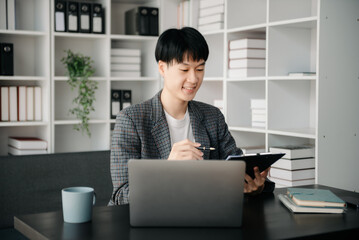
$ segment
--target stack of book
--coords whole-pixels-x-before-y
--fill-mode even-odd
[[[266,128],[266,118],[267,114],[266,107],[266,103],[265,99],[251,99],[251,109],[252,123],[251,121],[252,127]]]
[[[265,76],[265,68],[266,46],[266,39],[252,39],[246,38],[244,39],[233,40],[229,41],[229,50],[228,77],[246,77]]]
[[[0,117],[1,121],[42,121],[42,96],[41,87],[37,86],[1,86],[0,96]]]
[[[141,50],[139,49],[132,49],[116,48],[112,48],[111,51],[111,76],[118,77],[140,77],[141,75]]]
[[[224,19],[224,0],[200,0],[199,8],[198,30],[202,32],[210,31],[219,30],[223,29]]]
[[[42,154],[46,154],[47,152],[47,142],[39,138],[33,137],[9,137],[8,140],[8,153],[12,155],[25,155]]]
[[[309,145],[305,145],[301,146],[290,146],[270,147],[270,152],[275,153],[285,153],[284,157],[280,159],[272,165],[270,172],[270,180],[274,181],[277,185],[282,186],[298,186],[311,184],[315,184],[315,151],[313,146]]]
[[[346,207],[346,203],[341,199],[329,190],[321,189],[295,188],[288,188],[286,194],[279,194],[278,197],[283,204],[290,210],[295,213],[343,213]]]

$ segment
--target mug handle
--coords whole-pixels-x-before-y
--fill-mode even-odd
[[[96,192],[94,190],[93,195],[93,205],[95,205],[96,201]]]

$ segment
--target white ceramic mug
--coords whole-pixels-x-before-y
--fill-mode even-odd
[[[86,222],[91,221],[92,217],[92,208],[96,201],[96,195],[94,189],[90,187],[71,187],[69,188],[62,189],[62,197],[63,217],[65,222],[70,223],[82,223]]]

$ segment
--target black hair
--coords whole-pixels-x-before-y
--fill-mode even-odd
[[[205,39],[201,33],[195,29],[190,27],[183,27],[185,28],[179,29],[172,28],[167,30],[161,34],[157,42],[155,53],[157,63],[160,59],[170,65],[174,60],[182,64],[184,55],[187,54],[188,59],[190,57],[195,61],[203,60],[206,61],[208,57],[209,53],[209,49],[207,43]]]

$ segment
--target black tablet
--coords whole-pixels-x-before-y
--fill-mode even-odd
[[[260,172],[264,171],[266,169],[279,159],[283,157],[286,153],[259,153],[255,154],[237,155],[229,155],[226,160],[236,160],[245,161],[246,163],[246,173],[253,178],[254,178],[254,173],[253,169],[256,165],[258,167]]]

